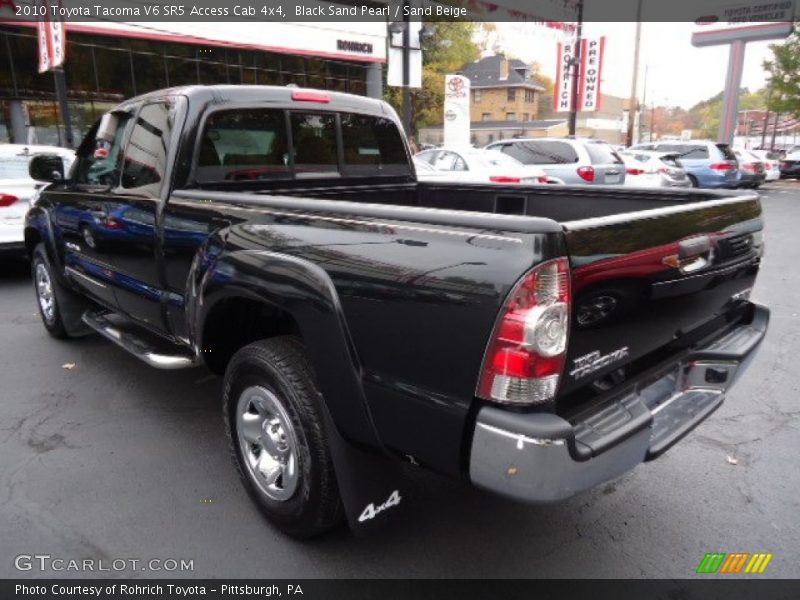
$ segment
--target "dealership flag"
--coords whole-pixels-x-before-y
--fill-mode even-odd
[[[38,71],[42,73],[63,65],[65,59],[66,43],[66,33],[60,17],[53,17],[48,0],[40,0],[39,5],[42,9],[44,14],[37,22],[39,65]],[[59,5],[58,0],[54,0],[54,5]]]
[[[571,41],[566,42],[558,42],[558,47],[557,74],[554,87],[553,102],[553,108],[554,112],[570,112],[572,103],[572,67],[570,66],[573,59],[575,43]]]
[[[598,38],[582,39],[579,96],[579,111],[590,112],[599,110],[601,99],[600,91],[603,55],[605,43],[605,35]]]

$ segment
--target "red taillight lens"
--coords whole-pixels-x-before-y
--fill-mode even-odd
[[[773,164],[770,162],[766,162],[765,165],[765,169],[768,170],[773,170]]]
[[[506,404],[534,404],[549,401],[555,396],[565,360],[570,309],[570,282],[567,258],[559,258],[540,265],[532,270],[519,281],[507,298],[487,349],[476,394],[483,399]]]
[[[545,184],[549,183],[548,182],[548,179],[546,175],[545,175],[537,177],[537,179],[538,183]]]
[[[577,174],[583,179],[588,182],[594,182],[595,172],[593,167],[584,167],[586,166],[577,168]]]
[[[311,90],[300,90],[292,92],[292,100],[297,101],[322,103],[330,103],[330,97],[328,93]]]
[[[743,163],[739,166],[744,170],[750,172],[755,172],[755,165],[752,163]]]
[[[103,224],[105,228],[110,229],[119,229],[122,227],[121,226],[120,222],[113,218],[108,218]]]
[[[638,175],[642,175],[646,172],[642,169],[636,168],[627,168],[626,171],[627,174],[636,176]]]
[[[504,176],[490,176],[490,181],[494,183],[520,183],[522,179],[518,177]]]
[[[18,201],[18,197],[13,195],[0,193],[0,207],[6,207],[10,206]]]
[[[731,171],[735,169],[734,165],[730,163],[714,163],[709,166],[710,169],[717,171]]]

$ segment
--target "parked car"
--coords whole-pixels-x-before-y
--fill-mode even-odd
[[[661,152],[676,153],[691,182],[693,187],[710,188],[725,188],[730,189],[738,187],[740,176],[736,157],[728,144],[719,144],[711,141],[695,140],[693,141],[670,141],[639,144],[632,146],[630,150],[651,150]]]
[[[534,166],[527,166],[502,152],[468,147],[444,147],[438,149],[428,150],[415,154],[415,161],[426,163],[432,167],[434,171],[447,174],[447,180],[475,183],[500,183],[504,184],[515,183],[530,184],[547,183],[547,174],[541,169]]]
[[[767,150],[756,149],[749,152],[759,158],[764,163],[765,181],[774,181],[780,179],[780,159],[776,152],[774,153]]]
[[[780,162],[780,172],[782,178],[800,178],[800,146],[793,146],[787,150]]]
[[[766,174],[763,161],[758,157],[747,150],[743,149],[735,149],[734,151],[739,165],[740,177],[738,187],[758,189],[766,178]]]
[[[642,187],[691,187],[691,183],[687,176],[678,159],[678,155],[674,153],[665,153],[640,150],[627,150],[619,153],[626,165],[626,185],[632,185]]]
[[[555,502],[602,483],[664,453],[719,407],[765,335],[769,310],[749,301],[763,252],[761,203],[757,194],[578,186],[454,184],[417,180],[397,113],[385,102],[334,92],[270,86],[193,86],[154,92],[122,103],[103,116],[84,138],[68,179],[49,156],[31,160],[32,179],[51,179],[26,216],[25,235],[43,327],[55,338],[68,338],[95,331],[152,367],[170,370],[204,365],[224,377],[221,402],[231,453],[244,487],[274,526],[296,537],[309,537],[334,527],[343,513],[355,531],[382,525],[408,497],[400,460],[465,480],[478,487],[527,502]],[[64,215],[85,211],[130,221],[123,238],[93,245],[62,225]]]
[[[58,147],[36,145],[0,144],[0,254],[24,254],[24,217],[36,192],[45,183],[31,179],[29,173],[29,162],[34,155],[43,153],[59,156],[62,160],[62,170],[67,172],[74,158],[74,151]]]
[[[513,139],[500,141],[487,145],[487,149],[499,150],[511,156],[526,165],[534,165],[544,170],[547,175],[556,177],[568,184],[624,184],[626,175],[624,162],[610,145],[602,141],[588,139],[534,138],[532,139]]]

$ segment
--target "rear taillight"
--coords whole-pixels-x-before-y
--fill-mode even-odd
[[[476,394],[483,399],[506,404],[535,404],[554,399],[565,362],[570,308],[570,278],[567,258],[559,258],[540,265],[529,272],[518,282],[506,300],[486,351]]]
[[[731,171],[735,169],[734,165],[730,163],[713,163],[709,165],[710,169],[717,171]]]
[[[743,170],[750,172],[755,172],[756,168],[754,164],[752,163],[741,163],[740,166]]]
[[[773,164],[770,162],[766,162],[765,165],[765,169],[768,170],[773,170]]]
[[[10,206],[18,201],[18,197],[13,195],[0,193],[0,207],[6,207]]]
[[[330,97],[328,93],[312,90],[297,90],[292,93],[292,100],[297,101],[322,103],[330,103]]]
[[[625,172],[629,175],[638,176],[638,175],[642,175],[646,172],[642,169],[636,168],[627,168]]]
[[[543,184],[547,184],[548,182],[548,177],[545,175],[544,175],[536,178],[538,182],[539,183]]]
[[[584,166],[577,169],[577,174],[583,179],[588,182],[594,181],[595,173],[594,168],[590,166],[588,167]]]
[[[520,183],[522,179],[518,177],[504,176],[490,176],[490,181],[494,183]]]

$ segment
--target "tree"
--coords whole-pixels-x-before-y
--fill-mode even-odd
[[[795,26],[795,31],[783,44],[770,44],[773,55],[772,60],[764,61],[763,65],[769,76],[769,86],[771,90],[770,101],[768,106],[769,110],[781,113],[789,113],[800,118],[800,36],[797,32],[798,22]]]
[[[411,98],[412,108],[411,112],[412,132],[416,132],[419,128],[443,122],[444,80],[446,74],[460,71],[464,65],[477,59],[480,54],[479,46],[473,41],[473,34],[476,26],[473,22],[436,22],[434,35],[422,43],[423,60],[422,87],[418,89],[412,89]],[[383,97],[400,112],[402,108],[402,87],[387,87]]]

